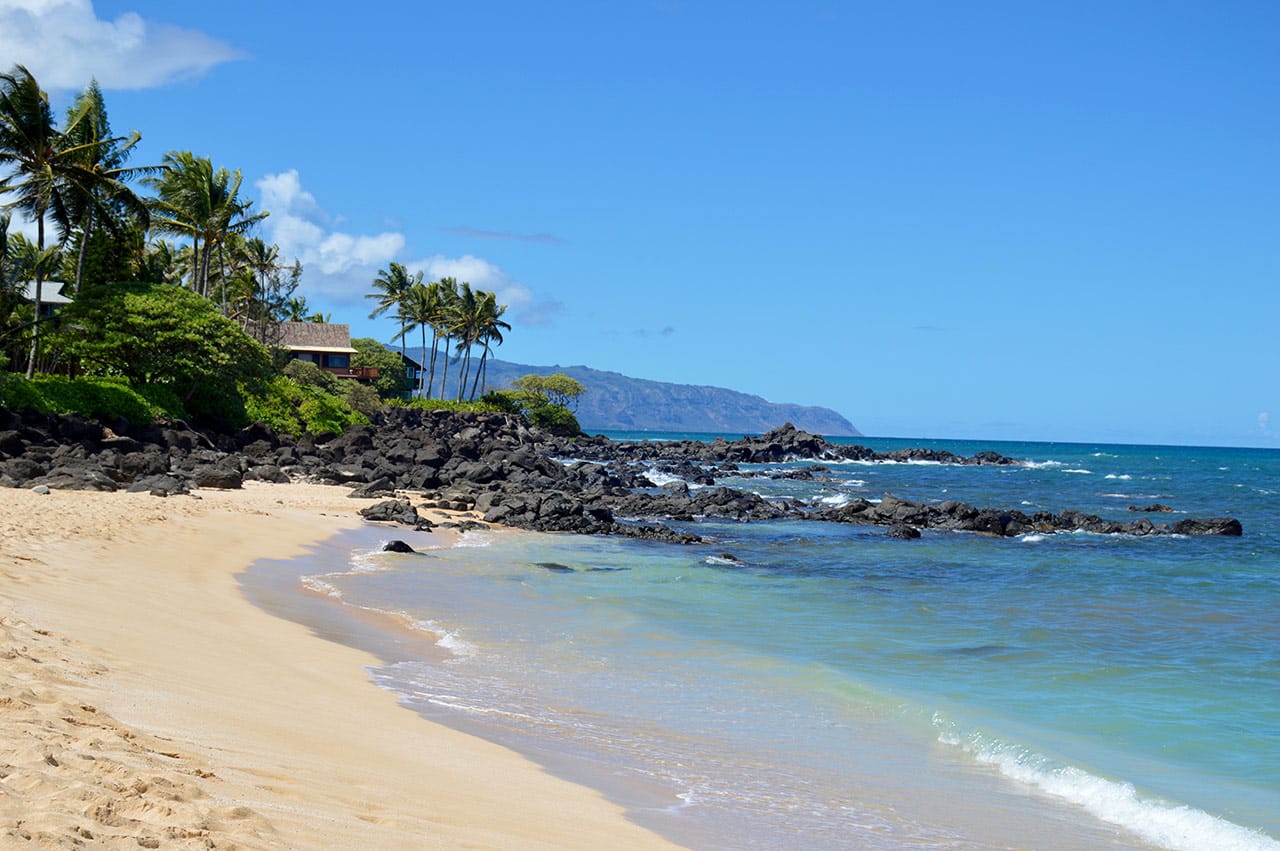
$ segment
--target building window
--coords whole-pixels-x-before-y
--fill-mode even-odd
[[[318,363],[318,354],[307,352],[294,352],[293,354],[294,358],[300,360],[312,363]]]
[[[350,364],[349,354],[331,354],[326,356],[327,366],[333,368],[349,368]]]

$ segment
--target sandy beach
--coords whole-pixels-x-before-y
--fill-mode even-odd
[[[272,617],[244,600],[234,576],[257,559],[297,556],[310,544],[361,522],[355,511],[364,504],[336,486],[247,484],[242,491],[200,491],[193,497],[0,489],[0,836],[5,847],[71,848],[643,848],[672,846],[626,820],[622,810],[592,790],[558,779],[509,750],[422,719],[370,682],[364,669],[376,659],[317,637],[299,625]]]

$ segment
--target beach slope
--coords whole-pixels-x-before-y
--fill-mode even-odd
[[[360,522],[345,488],[251,483],[242,491],[204,491],[185,497],[0,489],[0,838],[6,847],[318,848],[532,848],[671,847],[625,819],[622,810],[591,790],[563,781],[504,748],[424,720],[370,682],[365,669],[375,658],[317,637],[299,625],[270,616],[245,600],[234,576],[258,558],[285,558],[303,554],[307,545]]]

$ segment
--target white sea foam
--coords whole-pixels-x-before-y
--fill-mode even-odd
[[[493,536],[472,531],[459,536],[457,541],[453,545],[454,548],[482,548],[491,546],[493,542]]]
[[[1047,758],[1023,747],[999,741],[979,733],[964,735],[935,714],[934,723],[940,730],[938,741],[964,749],[979,762],[994,766],[1007,777],[1078,805],[1104,821],[1124,827],[1152,844],[1177,851],[1200,851],[1204,849],[1234,849],[1238,851],[1278,851],[1280,844],[1274,838],[1189,806],[1140,794],[1131,783],[1105,779],[1073,766],[1056,765]]]
[[[1033,502],[1028,500],[1023,500],[1019,503],[1024,506],[1033,506],[1037,504]],[[945,488],[944,491],[945,493]]]
[[[1078,474],[1091,475],[1092,471],[1085,469],[1072,468],[1070,469],[1064,469],[1062,472],[1070,474]]]
[[[1022,462],[1022,466],[1032,469],[1039,469],[1063,467],[1065,463],[1054,460],[1047,460],[1043,462],[1029,461]]]
[[[652,467],[644,471],[643,475],[656,486],[660,487],[668,483],[684,481],[681,477],[660,471],[656,468]]]
[[[325,581],[320,576],[303,576],[300,580],[301,584],[307,589],[320,594],[338,599],[342,599],[342,593],[337,587]]]
[[[1018,540],[1025,543],[1032,543],[1041,542],[1046,539],[1046,535],[1040,534],[1027,534],[1025,535],[1018,536]]]
[[[1123,474],[1119,475],[1115,474],[1108,474],[1103,478],[1111,480],[1131,480],[1132,476],[1128,474]]]
[[[839,493],[830,496],[822,497],[819,501],[821,504],[833,506],[840,506],[848,504],[852,498],[847,494]]]
[[[743,563],[739,560],[734,558],[727,558],[719,556],[710,556],[704,559],[704,563],[709,565],[730,566],[742,566]]]

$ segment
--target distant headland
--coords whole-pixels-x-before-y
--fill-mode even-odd
[[[487,381],[491,388],[509,387],[512,381],[527,374],[563,373],[582,383],[587,389],[580,399],[576,417],[586,431],[655,431],[697,433],[763,434],[781,422],[790,422],[802,430],[827,436],[860,436],[861,432],[843,415],[824,407],[770,402],[761,397],[725,388],[670,383],[636,378],[582,366],[533,366],[492,359],[487,364]]]

